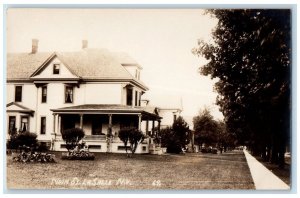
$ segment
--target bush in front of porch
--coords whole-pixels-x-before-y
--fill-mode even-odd
[[[131,157],[135,152],[139,143],[143,142],[143,141],[145,138],[144,134],[139,130],[135,128],[125,128],[120,130],[118,136],[123,143],[124,143],[125,149],[126,152],[128,157]],[[129,142],[129,147],[131,151],[131,155],[128,154],[128,144]]]
[[[94,160],[95,157],[94,154],[90,153],[87,145],[84,145],[86,144],[82,142],[81,144],[79,143],[83,138],[85,135],[84,131],[80,128],[73,128],[65,130],[62,133],[62,137],[63,139],[66,143],[66,147],[68,151],[68,153],[62,153],[62,159],[75,160]]]
[[[78,145],[80,140],[85,136],[85,134],[83,130],[79,128],[70,128],[72,129],[67,129],[63,131],[62,132],[62,138],[66,143],[66,147],[69,153],[71,149],[73,149]]]

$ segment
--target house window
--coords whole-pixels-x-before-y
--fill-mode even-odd
[[[71,86],[66,86],[65,91],[65,103],[73,103],[73,87]]]
[[[141,95],[143,94],[139,93],[139,99],[138,106],[141,106]]]
[[[42,89],[42,103],[46,103],[47,101],[47,86],[43,86]]]
[[[135,91],[135,106],[139,105],[138,104],[138,93],[139,92]]]
[[[125,91],[127,92],[126,95],[127,93],[126,104],[130,106],[132,105],[132,89],[129,89],[129,88]]]
[[[60,64],[54,64],[53,67],[53,74],[59,74],[60,72]]]
[[[27,116],[22,116],[21,119],[21,126],[20,131],[24,132],[29,131],[29,117]]]
[[[22,86],[15,86],[15,102],[22,102]]]
[[[40,134],[46,134],[46,117],[41,117],[41,123]]]
[[[176,114],[174,114],[173,117],[173,122],[175,122],[177,118]]]
[[[9,130],[9,134],[14,134],[12,133],[16,132],[16,116],[9,116],[9,128],[8,126]]]

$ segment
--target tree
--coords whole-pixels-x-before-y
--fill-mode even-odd
[[[181,153],[183,148],[184,150],[189,143],[190,141],[191,132],[188,125],[185,121],[180,115],[174,122],[172,126],[173,127],[168,127],[160,130],[159,137],[161,144],[162,147],[166,147],[168,153]]]
[[[174,134],[179,141],[179,146],[180,144],[181,148],[186,148],[190,141],[190,130],[188,125],[185,120],[184,120],[182,116],[179,116],[174,122],[172,126],[172,128],[174,132]]]
[[[128,144],[129,142],[129,146],[131,153],[130,157],[131,156],[134,154],[137,148],[138,144],[140,144],[145,138],[144,134],[139,130],[135,128],[125,128],[120,130],[118,136],[120,139],[124,144],[126,153],[127,153],[127,156],[129,156],[128,153]]]
[[[169,145],[171,141],[170,142],[170,137],[174,136],[173,135],[173,132],[171,128],[169,127],[165,127],[167,128],[160,129],[159,136],[160,141],[161,145],[161,147],[168,147],[168,145]]]
[[[69,151],[75,148],[79,143],[85,135],[84,131],[82,129],[78,128],[71,128],[73,129],[69,129],[62,131],[62,138],[66,143],[66,147],[68,151]]]
[[[209,10],[208,12],[219,20],[217,26],[212,34],[214,43],[206,43],[202,41],[198,41],[198,47],[192,51],[199,56],[204,56],[209,62],[199,69],[203,75],[208,75],[219,80],[215,85],[215,89],[218,93],[217,102],[224,117],[228,129],[235,134],[241,144],[248,144],[254,154],[260,155],[266,159],[279,164],[280,166],[284,166],[284,151],[289,138],[290,128],[290,119],[291,99],[290,92],[291,80],[290,82],[291,63],[290,59],[291,55],[290,10],[255,10],[221,10]]]
[[[195,135],[195,142],[201,147],[203,143],[207,145],[212,145],[212,144],[217,142],[218,135],[217,132],[218,126],[217,122],[213,119],[213,117],[210,112],[206,107],[202,112],[199,112],[199,115],[194,117],[193,120]]]

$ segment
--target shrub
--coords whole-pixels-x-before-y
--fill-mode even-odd
[[[22,146],[30,147],[31,148],[35,148],[37,145],[37,135],[35,133],[25,132],[20,132],[20,133],[13,135],[7,143],[7,148],[10,149],[17,149]]]
[[[145,137],[143,133],[137,129],[135,128],[124,128],[119,131],[119,135],[118,136],[120,139],[124,144],[126,153],[128,154],[128,142],[131,151],[131,155],[133,155],[134,154],[139,143],[141,143],[144,139]]]
[[[73,129],[69,129],[62,131],[62,137],[63,139],[66,143],[66,147],[68,151],[72,150],[73,149],[78,145],[79,141],[83,138],[85,134],[83,130],[79,128],[71,128]]]

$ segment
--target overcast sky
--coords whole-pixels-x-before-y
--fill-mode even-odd
[[[202,14],[203,10],[195,9],[74,9],[9,9],[7,16],[7,52],[31,52],[31,38],[39,39],[39,51],[76,51],[81,49],[82,39],[87,39],[90,48],[106,48],[112,51],[122,51],[126,52],[136,60],[143,67],[141,78],[150,89],[144,96],[151,101],[151,105],[162,106],[179,105],[182,100],[183,110],[182,115],[187,116],[195,116],[199,110],[206,106],[210,108],[214,117],[218,119],[222,118],[222,114],[218,111],[218,107],[214,105],[217,94],[213,90],[213,81],[208,77],[201,76],[198,71],[199,66],[205,64],[205,60],[196,56],[191,53],[192,48],[197,45],[197,39],[210,40],[210,35],[212,28],[216,25],[216,21],[208,16]]]

